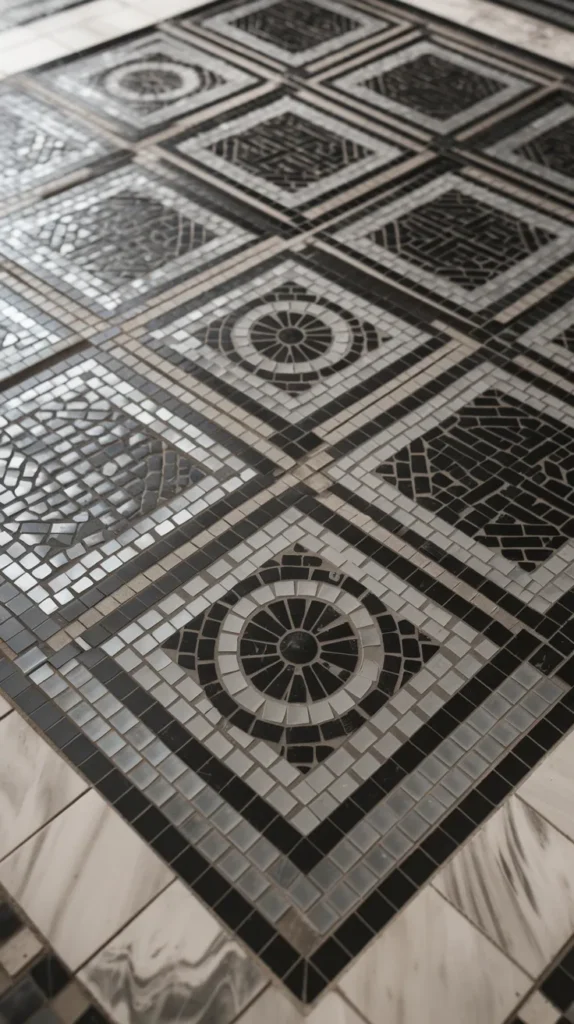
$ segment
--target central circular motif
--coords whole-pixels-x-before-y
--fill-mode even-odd
[[[242,669],[253,686],[268,697],[292,703],[306,703],[320,701],[339,690],[356,669],[359,661],[359,647],[356,633],[347,616],[336,607],[321,600],[287,597],[272,602],[257,611],[246,624],[239,642],[239,656]]]
[[[296,665],[308,664],[315,660],[319,651],[319,644],[312,634],[302,630],[294,630],[293,632],[286,634],[280,642],[279,647],[279,652],[286,661]]]
[[[158,58],[131,62],[128,66],[111,69],[105,78],[105,88],[108,94],[122,100],[145,103],[154,102],[173,102],[187,95],[192,95],[201,88],[201,77],[194,67],[182,64],[168,63]]]
[[[298,363],[311,361],[327,353],[333,344],[333,332],[327,323],[318,317],[305,313],[297,313],[286,310],[279,310],[258,319],[251,327],[251,339],[255,349],[263,354],[269,359],[282,363]]]

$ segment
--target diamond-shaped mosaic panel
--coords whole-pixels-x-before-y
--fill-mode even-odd
[[[335,237],[382,268],[386,267],[466,309],[480,310],[501,299],[574,249],[574,231],[572,227],[521,203],[492,188],[487,188],[457,174],[448,172],[388,204],[381,203],[360,219],[337,232]]]
[[[32,302],[21,292],[16,292],[16,281],[12,287],[0,280],[0,379],[4,379],[33,365],[76,343],[79,339],[77,335],[63,324],[48,315]]]
[[[80,185],[26,211],[0,222],[0,251],[101,314],[111,313],[135,303],[154,290],[172,283],[238,247],[253,237],[227,219],[201,207],[172,185],[171,181],[135,166],[112,172],[85,186]]]
[[[112,147],[94,133],[87,129],[68,113],[64,114],[45,103],[20,91],[10,90],[0,94],[0,197],[7,198],[40,186],[84,168],[111,153]]]
[[[522,128],[488,148],[487,152],[506,163],[543,179],[552,184],[561,186],[571,192],[574,182],[574,103],[563,103],[551,111],[537,118]]]
[[[572,466],[574,462],[574,416],[564,408],[557,417],[555,405],[544,391],[487,365],[471,371],[442,392],[440,409],[431,401],[399,418],[391,441],[380,431],[326,472],[334,479],[357,489],[373,505],[415,529],[466,563],[471,559],[474,569],[542,612],[571,586],[571,570],[574,557],[574,512]]]
[[[308,203],[337,188],[342,188],[360,176],[389,164],[402,155],[402,150],[330,117],[311,105],[289,97],[283,97],[204,133],[189,135],[175,141],[176,151],[250,189],[262,197],[267,197],[289,209]]]
[[[257,83],[254,75],[191,44],[158,31],[141,38],[107,48],[87,56],[80,56],[38,74],[43,85],[61,92],[75,103],[83,103],[99,115],[117,122],[120,131],[129,136],[142,136],[158,130],[166,123],[232,97]]]
[[[158,323],[150,322],[145,342],[188,372],[208,375],[212,388],[224,384],[227,398],[230,384],[235,390],[238,406],[246,396],[258,403],[262,417],[278,414],[290,423],[297,423],[338,401],[343,408],[348,394],[358,385],[376,387],[376,374],[429,340],[430,335],[345,288],[331,278],[318,273],[306,263],[289,259],[279,261],[270,269],[255,270],[251,280],[226,290],[223,315],[221,291],[198,307],[175,309]]]
[[[193,676],[223,718],[249,736],[267,741],[278,753],[304,772],[326,758],[375,714],[418,671],[439,648],[406,620],[393,617],[382,601],[322,559],[296,546],[240,583],[196,619],[190,621],[162,645]]]
[[[423,41],[367,64],[332,81],[333,87],[382,111],[410,121],[427,130],[441,134],[451,132],[478,118],[483,117],[531,88],[530,83],[517,76],[453,50],[439,43]]]
[[[227,10],[214,15],[200,16],[202,26],[220,34],[231,42],[240,43],[256,51],[260,56],[267,57],[293,67],[298,67],[334,53],[338,50],[387,28],[390,23],[336,0],[256,0],[250,3],[235,5]]]
[[[5,395],[0,422],[1,446],[0,471],[0,533],[4,555],[4,571],[26,592],[38,585],[37,598],[49,607],[67,602],[134,555],[133,542],[141,550],[166,533],[166,521],[175,516],[172,526],[186,522],[223,494],[221,485],[230,493],[255,475],[255,470],[194,425],[193,418],[182,418],[188,409],[133,372],[128,380],[119,363],[112,371],[104,360],[90,358],[76,361],[67,371],[45,376],[42,382]],[[68,577],[66,567],[73,562],[75,567]]]

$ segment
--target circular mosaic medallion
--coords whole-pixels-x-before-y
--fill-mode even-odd
[[[220,715],[250,736],[266,740],[302,770],[323,759],[361,726],[427,661],[437,648],[414,625],[391,614],[381,600],[351,576],[336,570],[322,559],[296,548],[250,576],[204,613],[166,641],[163,648],[172,652],[179,664],[191,670]]]
[[[108,94],[119,100],[143,103],[170,103],[212,87],[219,81],[218,76],[201,67],[151,58],[133,62],[110,70],[104,77],[103,85]]]
[[[248,371],[290,392],[304,391],[320,380],[342,371],[367,352],[377,350],[381,339],[373,326],[360,320],[328,300],[311,294],[295,283],[286,282],[275,290],[245,305],[198,332],[199,337],[220,350]]]

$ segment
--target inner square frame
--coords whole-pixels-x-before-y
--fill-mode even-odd
[[[211,594],[220,594],[242,574],[233,565],[243,563],[245,573],[273,553],[300,541],[316,551],[322,533],[328,538],[330,559],[339,563],[351,549],[356,563],[375,566],[384,581],[387,598],[404,604],[404,589],[435,609],[434,634],[451,640],[454,667],[442,707],[431,703],[419,718],[403,707],[404,734],[387,732],[388,757],[320,824],[304,837],[181,723],[162,690],[154,699],[143,677],[108,653],[118,647],[118,620],[140,650],[159,650],[164,639],[173,633],[173,619],[157,627],[157,605],[141,616],[141,601],[129,603],[51,655],[46,646],[33,648],[1,669],[0,685],[32,718],[202,898],[303,1002],[312,1002],[506,795],[574,721],[571,669],[566,666],[560,679],[548,680],[535,664],[542,641],[515,620],[502,622],[450,588],[426,559],[421,569],[398,550],[365,533],[356,511],[311,493],[302,484],[289,490],[287,480],[272,499],[263,494],[237,535],[233,526],[195,566],[189,564],[163,601],[164,609],[184,608],[179,623],[201,607],[202,572],[211,578]],[[203,809],[224,819],[221,798],[236,813],[228,824],[235,825],[238,813],[249,817],[248,825],[262,836],[255,844],[242,830],[243,844],[252,842],[260,864],[271,864],[270,847],[284,847],[301,905],[305,905],[309,885],[315,886],[322,862],[335,847],[372,857],[373,816],[420,808],[421,781],[426,792],[439,764],[439,777],[452,765],[451,803],[423,838],[409,817],[412,840],[395,865],[308,954],[301,953],[301,919],[295,917],[299,932],[285,934],[194,844],[188,842],[166,814],[126,774],[134,764],[115,745],[104,754],[92,737],[76,691],[82,686],[99,705],[98,721],[125,713],[124,729],[141,721],[170,752],[165,765],[170,778],[178,778],[177,758],[213,789]],[[495,741],[488,764],[470,748],[492,724],[497,715],[507,747]],[[452,743],[476,774],[462,789]],[[155,628],[162,639],[156,643],[149,635]]]
[[[392,288],[381,289],[381,295],[373,299],[373,279],[359,267],[347,263],[311,244],[303,248],[294,247],[262,261],[202,294],[180,304],[140,325],[128,345],[141,359],[152,358],[161,371],[182,381],[182,374],[190,376],[189,387],[201,384],[208,388],[210,404],[217,407],[218,397],[228,400],[235,408],[235,415],[250,416],[250,424],[291,456],[312,450],[328,437],[334,425],[349,421],[355,406],[370,403],[456,347],[450,334],[432,325],[433,311],[412,302]],[[313,288],[324,289],[319,299],[327,299],[338,318],[341,314],[361,328],[366,324],[382,337],[375,357],[366,353],[299,394],[290,395],[239,361],[236,353],[214,353],[215,364],[206,357],[212,350],[207,340],[200,342],[196,334],[221,321],[222,299],[229,303],[231,315],[255,306],[257,295],[263,300],[273,288],[273,283],[291,281],[313,293]],[[232,344],[229,336],[233,327],[225,332],[226,343]],[[220,366],[220,374],[213,373],[213,365]]]

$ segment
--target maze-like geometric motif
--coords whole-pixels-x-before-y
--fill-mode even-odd
[[[574,535],[574,503],[572,499],[574,480],[574,432],[549,416],[530,409],[521,402],[493,388],[485,392],[423,437],[415,440],[378,468],[377,473],[403,493],[473,538],[494,549],[527,571],[534,571]]]
[[[357,161],[371,155],[371,151],[361,144],[336,135],[324,127],[307,121],[297,113],[288,111],[254,126],[239,134],[225,138],[211,145],[209,149],[224,160],[237,165],[287,191],[292,194]]]
[[[318,46],[326,40],[333,39],[360,28],[360,23],[344,15],[305,0],[279,0],[279,2],[248,13],[230,23],[235,27],[260,39],[281,47],[293,54]]]
[[[574,114],[569,120],[564,120],[558,125],[549,129],[515,150],[516,154],[553,171],[574,178]]]
[[[518,220],[510,214],[491,207],[472,196],[453,188],[369,234],[372,241],[393,253],[406,259],[427,271],[437,274],[464,288],[471,290],[493,280],[501,273],[510,269],[554,238],[550,232]]]

